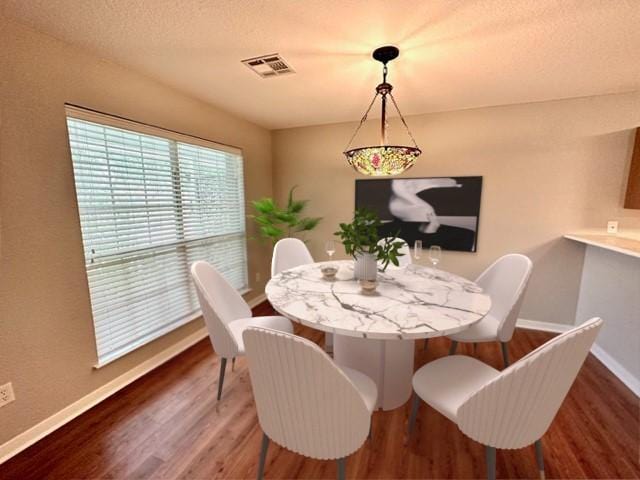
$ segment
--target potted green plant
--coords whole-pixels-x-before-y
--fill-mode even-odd
[[[295,185],[289,192],[287,204],[284,208],[280,208],[272,198],[264,198],[251,202],[257,214],[250,216],[258,225],[262,237],[268,239],[274,244],[283,237],[291,237],[301,233],[304,237],[305,233],[314,229],[322,219],[319,217],[303,217],[302,214],[307,204],[308,200],[294,200],[293,193],[296,187]]]
[[[390,263],[399,266],[398,257],[403,255],[398,251],[404,243],[394,238],[385,238],[381,243],[379,238],[378,229],[382,223],[379,217],[373,212],[366,209],[356,209],[351,223],[340,223],[340,229],[335,233],[340,239],[348,255],[353,256],[355,263],[354,270],[356,278],[360,280],[375,280],[377,275],[378,260],[382,265],[382,271],[386,270]]]

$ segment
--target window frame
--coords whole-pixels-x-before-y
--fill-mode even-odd
[[[170,141],[170,158],[173,198],[173,207],[179,234],[177,242],[137,249],[135,253],[142,252],[147,249],[151,252],[156,250],[173,246],[184,255],[186,269],[190,267],[186,260],[188,247],[217,238],[223,239],[226,235],[234,238],[237,234],[208,235],[200,238],[188,239],[184,221],[184,216],[182,208],[183,199],[181,191],[182,183],[180,164],[177,150],[180,143],[226,152],[240,157],[242,175],[243,211],[246,212],[246,178],[244,174],[246,163],[241,148],[159,127],[67,103],[65,107],[65,126],[67,117],[146,135],[163,138]],[[96,361],[94,368],[101,368],[158,339],[167,334],[203,316],[200,309],[190,315],[185,316],[130,344],[130,348],[123,349],[101,360],[98,348],[98,335],[92,300],[90,297],[91,307],[91,318],[95,341]],[[247,244],[247,219],[245,212],[243,234],[244,248],[244,269],[245,287],[237,291],[242,295],[250,292],[249,263]],[[69,134],[67,131],[67,145],[74,172],[74,192],[78,214],[79,223],[82,223],[75,177],[75,168]],[[91,264],[85,254],[84,236],[82,237],[84,265],[88,291],[91,292],[91,285],[89,279]],[[119,254],[110,254],[117,258]],[[187,278],[191,277],[187,271]],[[111,255],[105,255],[105,259]]]

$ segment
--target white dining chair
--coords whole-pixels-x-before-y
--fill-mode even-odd
[[[280,240],[275,244],[272,257],[271,272],[272,277],[285,270],[302,265],[314,263],[314,260],[305,243],[297,238],[285,238]],[[333,333],[325,333],[325,350],[330,353],[333,351]]]
[[[296,238],[285,238],[278,241],[275,245],[273,251],[271,267],[271,275],[272,277],[285,270],[302,265],[314,263],[314,260],[304,242]]]
[[[603,322],[600,318],[594,318],[550,340],[505,370],[499,371],[472,357],[460,355],[447,356],[426,364],[415,373],[413,378],[414,398],[409,421],[409,436],[413,429],[421,399],[455,423],[464,434],[485,446],[487,466],[487,479],[494,480],[496,475],[496,449],[518,449],[534,444],[540,476],[544,480],[544,467],[541,438],[549,427],[575,379],[592,345]]]
[[[378,241],[378,245],[383,245],[387,240],[400,241],[404,243],[398,250],[401,255],[402,256],[398,256],[399,265],[396,266],[390,262],[388,265],[388,268],[404,268],[412,264],[412,259],[411,252],[409,246],[406,241],[401,238],[395,237],[397,238],[387,237],[388,238],[383,238]],[[382,261],[378,261],[378,268],[381,269],[383,265]]]
[[[280,316],[269,316],[253,317],[250,307],[242,297],[224,278],[213,266],[204,261],[197,261],[191,265],[191,274],[195,285],[200,306],[214,351],[221,357],[217,399],[221,398],[227,360],[232,358],[232,365],[237,356],[244,355],[245,351],[242,333],[245,329],[251,326],[263,326],[292,333],[293,329],[290,319]]]
[[[461,332],[448,336],[452,341],[449,354],[455,354],[459,342],[473,342],[475,347],[477,343],[499,341],[501,346],[505,368],[509,364],[508,343],[512,338],[520,309],[532,270],[532,261],[524,255],[518,254],[509,254],[501,257],[486,269],[475,281],[491,299],[492,304],[489,312],[482,320]]]
[[[362,446],[370,431],[372,413],[377,401],[377,388],[373,380],[356,370],[338,367],[325,352],[315,344],[301,337],[269,329],[252,327],[243,332],[249,366],[250,376],[260,425],[263,431],[257,478],[262,480],[269,441],[273,441],[287,449],[307,457],[324,460],[337,460],[338,479],[345,479],[346,458]]]

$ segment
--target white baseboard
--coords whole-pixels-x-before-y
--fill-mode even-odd
[[[636,396],[640,397],[640,379],[637,378],[602,348],[595,343],[590,350],[595,357],[633,392]],[[516,325],[520,328],[558,333],[563,333],[574,327],[574,325],[558,324],[554,323],[523,319],[518,319]]]
[[[637,378],[600,346],[595,343],[591,349],[591,353],[601,362],[620,380],[638,397],[640,397],[640,379]]]
[[[267,297],[265,293],[262,293],[262,294],[247,302],[251,308],[253,308],[265,301],[267,300]]]
[[[118,377],[71,404],[0,446],[0,464],[62,426],[139,378],[208,336],[208,331],[204,327],[145,361]]]
[[[131,383],[197,343],[208,336],[207,330],[203,327],[166,349],[145,361],[118,377],[71,404],[0,446],[0,464],[12,457],[107,398]],[[262,294],[248,302],[251,308],[256,306],[266,300],[266,295]]]
[[[533,320],[518,318],[516,325],[517,327],[525,329],[534,330],[557,333],[562,333],[567,331],[573,327],[573,325],[562,324]]]

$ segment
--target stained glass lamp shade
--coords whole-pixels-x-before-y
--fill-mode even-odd
[[[376,49],[373,54],[373,58],[383,63],[383,82],[376,87],[376,93],[347,146],[344,153],[349,164],[360,173],[372,176],[388,176],[400,174],[412,166],[421,152],[412,135],[404,118],[401,113],[391,92],[393,87],[386,82],[387,70],[386,64],[399,55],[399,50],[392,46],[387,46]],[[349,149],[367,117],[378,96],[380,96],[382,105],[381,128],[381,141],[380,145]],[[387,145],[387,129],[386,113],[387,97],[390,98],[414,146]]]
[[[419,148],[403,146],[374,146],[354,149],[344,152],[347,158],[348,163],[358,172],[366,175],[375,176],[388,176],[400,174],[409,168],[414,165],[416,159],[421,153]]]

